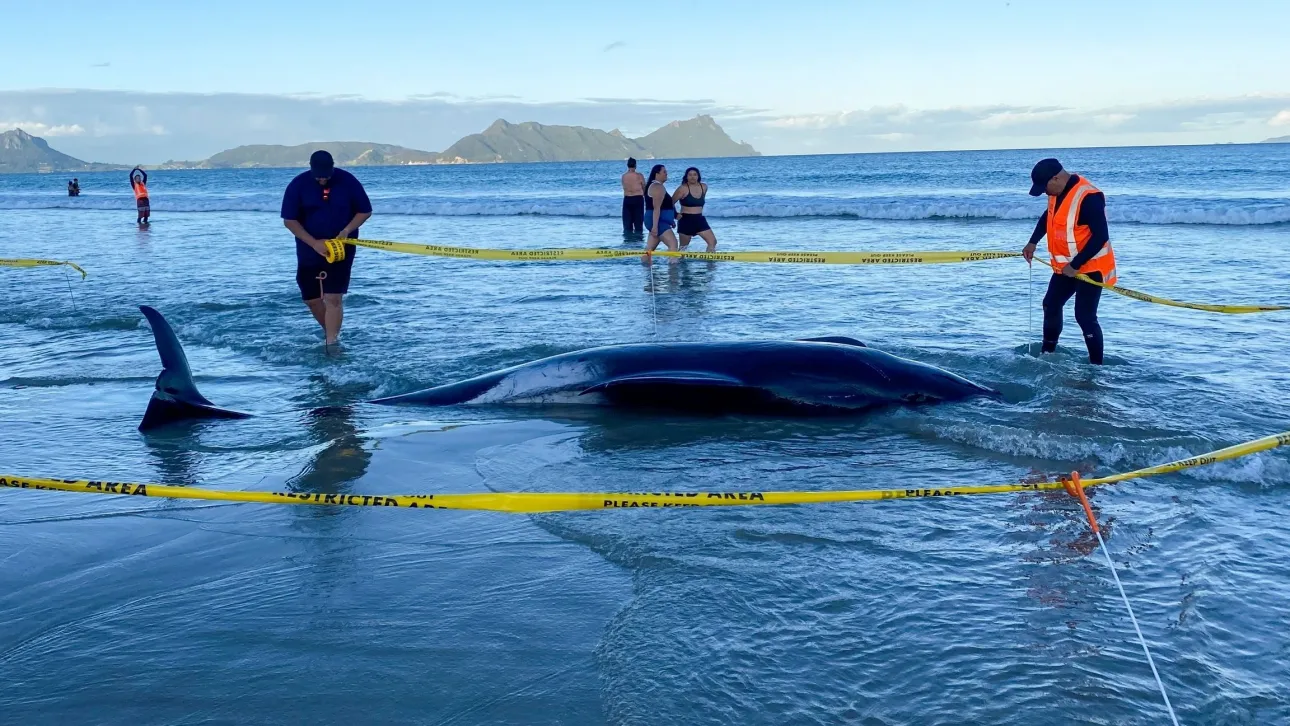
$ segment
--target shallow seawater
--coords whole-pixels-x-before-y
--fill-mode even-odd
[[[1046,275],[1015,260],[921,267],[799,266],[688,262],[493,263],[359,251],[340,356],[328,356],[293,284],[293,246],[274,210],[290,171],[156,172],[152,228],[136,228],[123,175],[82,175],[83,198],[60,197],[61,176],[0,177],[0,256],[72,259],[91,272],[83,282],[56,269],[0,269],[0,472],[239,489],[374,493],[912,488],[1011,482],[1040,473],[1127,471],[1290,429],[1287,313],[1227,317],[1105,296],[1101,309],[1110,365],[1088,367],[1071,313],[1058,355],[1031,358]],[[1065,494],[1027,494],[802,507],[609,511],[536,515],[269,506],[0,490],[0,714],[13,723],[582,723],[1147,724],[1165,720],[1152,676],[1079,506]],[[1275,452],[1095,491],[1092,504],[1182,723],[1267,724],[1290,721],[1289,456]],[[665,416],[563,407],[385,408],[364,401],[592,345],[659,340],[785,339],[845,334],[1004,390],[1004,398],[824,419]],[[1017,249],[1042,205],[1024,195],[1026,171],[1041,151],[701,161],[722,249]],[[1276,256],[1290,234],[1290,147],[1067,150],[1059,156],[1106,190],[1123,286],[1196,302],[1290,303]],[[501,248],[640,246],[621,235],[614,208],[615,164],[358,170],[377,207],[364,237]],[[256,418],[196,423],[145,436],[136,430],[160,365],[138,304],[157,306],[177,329],[204,395]]]

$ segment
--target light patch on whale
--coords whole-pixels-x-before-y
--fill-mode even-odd
[[[495,385],[468,402],[473,404],[510,403],[529,404],[594,403],[581,395],[581,391],[589,387],[600,378],[599,368],[584,360],[572,360],[534,367],[521,367],[508,374]]]

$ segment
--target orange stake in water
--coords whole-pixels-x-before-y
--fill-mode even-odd
[[[1151,653],[1137,620],[1100,531],[1097,521],[1082,485],[1079,473],[1073,471],[1068,479],[1063,479],[1063,486],[1069,494],[1079,500],[1085,512],[1120,594],[1160,692],[1167,711],[1174,726],[1178,726],[1178,722],[1162,680],[1156,667]]]
[[[1096,519],[1081,483],[1081,478],[1079,472],[1073,471],[1068,479],[1064,479],[1063,483],[1067,492],[1073,497],[1077,498],[1082,505],[1094,533],[1100,535],[1100,530]]]

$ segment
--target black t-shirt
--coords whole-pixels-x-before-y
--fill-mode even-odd
[[[284,194],[281,211],[282,219],[299,221],[310,235],[321,240],[332,239],[359,213],[372,213],[371,203],[361,184],[351,173],[336,168],[325,188],[316,181],[310,171],[302,172],[290,182]],[[322,266],[326,260],[297,237],[296,243],[298,263],[308,266]],[[347,257],[352,257],[354,250],[347,247]],[[349,236],[356,239],[359,231],[355,230]]]
[[[1102,249],[1109,239],[1109,231],[1105,211],[1105,195],[1100,191],[1085,196],[1081,204],[1077,219],[1078,224],[1088,226],[1091,232],[1091,239],[1071,262],[1072,266],[1077,270]],[[1029,243],[1035,244],[1046,235],[1047,229],[1048,213],[1046,209],[1039,219]],[[1067,195],[1081,179],[1078,175],[1072,175],[1063,191],[1057,196],[1055,208],[1060,208]]]

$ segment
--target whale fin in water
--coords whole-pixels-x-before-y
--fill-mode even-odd
[[[162,370],[157,379],[154,391],[139,427],[142,432],[182,420],[215,418],[226,419],[249,418],[249,414],[223,409],[215,406],[199,392],[193,380],[190,368],[182,346],[170,325],[158,311],[148,306],[140,306],[141,311],[150,323],[157,350],[162,362]]]

